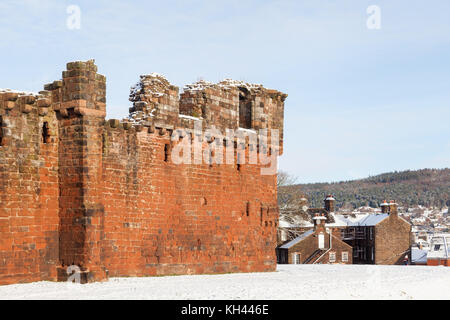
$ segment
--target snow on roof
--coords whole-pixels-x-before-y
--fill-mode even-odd
[[[412,248],[411,251],[411,262],[414,263],[425,263],[427,262],[427,258],[428,250],[423,250],[415,248]]]
[[[383,213],[385,214],[368,214],[362,218],[356,221],[350,223],[349,226],[374,226],[376,225],[385,219],[389,217],[389,214]]]
[[[311,223],[312,222],[301,220],[302,221],[294,220],[294,223],[285,220],[281,217],[280,216],[279,223],[279,227],[284,228],[292,228],[311,227],[315,226]]]
[[[344,227],[348,225],[349,221],[349,220],[340,215],[337,215],[333,212],[328,213],[334,218],[334,222],[332,223],[326,223],[325,226],[328,227]]]
[[[288,249],[290,248],[304,239],[310,235],[313,234],[314,231],[312,230],[308,230],[310,231],[307,231],[298,237],[292,240],[281,246],[279,247],[282,249]]]

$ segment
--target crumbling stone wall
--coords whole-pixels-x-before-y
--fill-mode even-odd
[[[0,284],[6,284],[54,279],[56,274],[56,267],[58,263],[59,231],[59,206],[58,199],[59,195],[58,154],[58,124],[55,112],[51,107],[51,98],[46,90],[38,94],[1,90],[0,95],[1,140],[0,151]]]
[[[2,129],[0,153],[0,284],[46,280],[66,280],[68,266],[75,264],[81,268],[83,282],[104,280],[111,276],[138,276],[175,274],[271,271],[276,268],[275,248],[278,217],[276,175],[261,175],[261,164],[175,164],[169,156],[170,151],[181,141],[170,139],[174,130],[194,128],[194,124],[201,124],[203,128],[235,129],[239,128],[239,96],[245,86],[252,116],[252,129],[282,129],[285,94],[258,86],[227,81],[217,84],[187,86],[182,94],[162,76],[157,74],[142,76],[129,95],[133,105],[128,118],[123,120],[106,120],[106,78],[98,73],[93,61],[68,63],[61,79],[45,86],[44,91],[33,95],[8,91],[0,93],[0,117]],[[247,140],[239,145],[248,158],[250,150],[261,149]],[[214,141],[200,141],[203,149]],[[225,142],[238,148],[237,140]],[[200,139],[191,132],[191,139]]]

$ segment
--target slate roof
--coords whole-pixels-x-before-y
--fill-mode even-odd
[[[349,223],[349,226],[374,226],[376,225],[385,219],[389,217],[389,214],[385,213],[381,214],[369,214],[359,220],[352,222]]]
[[[309,230],[302,234],[298,237],[294,239],[279,247],[279,248],[284,249],[288,249],[290,248],[304,239],[310,235],[313,234],[314,231],[313,230]]]
[[[427,263],[427,256],[428,250],[424,250],[413,248],[412,247],[411,254],[411,262],[414,263]]]

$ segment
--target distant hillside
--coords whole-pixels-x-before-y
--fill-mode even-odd
[[[331,183],[320,183],[295,185],[295,187],[300,189],[309,199],[309,205],[313,207],[323,207],[324,194],[334,194],[338,207],[354,208],[366,205],[373,207],[378,207],[379,203],[384,199],[389,200],[394,199],[400,206],[414,206],[419,205],[441,207],[450,206],[450,168],[444,169],[426,169],[414,171],[407,171],[386,173],[364,179]]]

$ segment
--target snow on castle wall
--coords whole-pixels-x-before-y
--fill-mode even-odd
[[[0,259],[0,284],[49,280],[66,280],[68,266],[75,265],[81,269],[82,281],[100,281],[112,276],[134,276],[178,274],[268,271],[276,270],[275,252],[278,215],[276,181],[276,174],[261,174],[262,169],[272,164],[239,162],[241,158],[250,159],[252,153],[282,154],[283,107],[286,95],[263,87],[227,80],[218,84],[197,84],[186,86],[182,94],[160,74],[144,75],[130,93],[131,108],[129,118],[121,120],[106,120],[106,78],[98,74],[94,61],[68,63],[62,80],[47,84],[39,94],[0,91]],[[223,140],[202,134],[211,126],[223,131],[229,129],[253,132],[260,129],[279,130],[280,142],[276,147],[246,138],[239,140],[236,136]],[[200,147],[200,152],[189,154],[182,148],[183,162],[177,163],[171,155],[186,139]],[[233,163],[210,160],[217,155],[210,145],[231,146]]]

